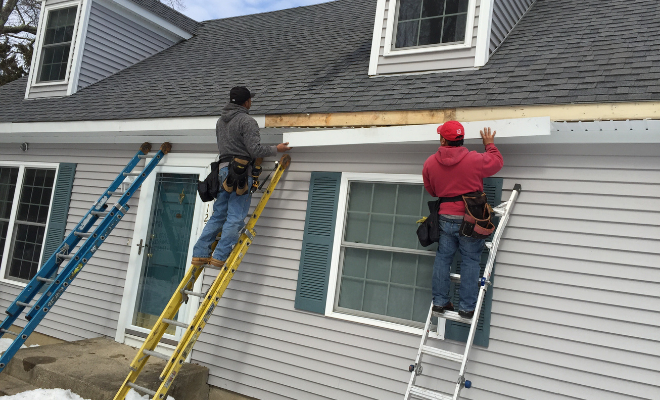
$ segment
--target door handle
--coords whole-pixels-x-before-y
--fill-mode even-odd
[[[139,244],[135,245],[139,248],[138,253],[138,255],[142,255],[141,254],[143,248],[147,248],[150,247],[146,244],[142,244],[144,243],[143,239],[141,239]]]

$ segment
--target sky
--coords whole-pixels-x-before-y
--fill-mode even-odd
[[[185,7],[181,12],[194,19],[200,21],[266,12],[301,6],[323,3],[330,0],[183,0]]]

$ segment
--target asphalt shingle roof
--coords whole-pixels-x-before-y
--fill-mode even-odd
[[[334,2],[267,13],[203,22],[194,37],[90,86],[67,98],[24,101],[25,78],[0,87],[0,122],[120,119],[219,115],[231,86],[243,84],[260,93],[253,105],[253,114],[339,112],[455,108],[460,107],[643,101],[660,100],[660,0],[538,0],[485,67],[478,70],[407,75],[367,77],[376,0],[338,0]]]
[[[134,3],[152,12],[167,21],[191,34],[195,34],[200,23],[173,9],[157,0],[130,0]]]

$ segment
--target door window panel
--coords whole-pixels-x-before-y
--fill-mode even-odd
[[[144,251],[145,255],[141,272],[135,311],[133,318],[133,325],[151,330],[185,274],[196,200],[198,175],[166,173],[158,173],[156,179],[156,187],[154,191],[154,199]],[[174,335],[177,327],[170,326],[166,333]]]

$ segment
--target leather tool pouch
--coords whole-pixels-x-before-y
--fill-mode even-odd
[[[462,195],[465,206],[465,215],[459,231],[460,235],[480,239],[485,239],[489,237],[495,229],[492,219],[493,212],[492,207],[488,204],[486,194],[482,192],[473,192]]]
[[[198,181],[198,191],[199,195],[203,202],[207,202],[215,200],[219,191],[220,187],[219,176],[219,166],[220,162],[213,162],[211,165],[211,172],[204,181]]]
[[[251,162],[248,160],[237,157],[234,157],[230,163],[228,169],[228,175],[222,185],[224,190],[230,193],[235,191],[238,196],[245,195],[248,191],[248,168]]]

